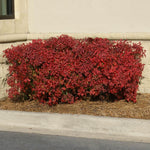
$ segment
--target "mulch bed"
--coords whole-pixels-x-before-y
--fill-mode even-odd
[[[92,101],[86,100],[77,101],[76,103],[72,104],[59,104],[55,106],[50,107],[47,105],[41,104],[37,101],[12,101],[11,99],[7,98],[6,100],[2,101],[0,101],[0,109],[3,110],[15,110],[19,111],[38,112],[58,113],[64,114],[62,113],[69,114],[83,114],[90,115],[103,116],[120,117],[129,118],[146,119],[150,119],[150,94],[138,94],[137,97],[137,103],[129,102],[124,101],[126,100],[114,101],[116,102],[98,101]]]

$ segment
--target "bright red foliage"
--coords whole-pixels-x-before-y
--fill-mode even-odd
[[[141,62],[141,58],[145,56],[145,52],[140,44],[141,43],[137,44],[122,40],[118,41],[111,41],[107,39],[97,38],[75,39],[66,35],[63,35],[57,38],[51,38],[47,40],[34,40],[28,44],[23,44],[16,47],[9,48],[4,51],[5,55],[10,63],[9,71],[10,75],[7,81],[11,88],[9,90],[9,97],[12,98],[16,96],[21,94],[27,98],[37,99],[43,103],[47,103],[51,106],[60,103],[73,103],[81,98],[86,97],[98,98],[102,96],[107,96],[114,99],[118,100],[124,98],[128,101],[136,102],[136,97],[139,83],[142,76],[142,71],[144,66]]]

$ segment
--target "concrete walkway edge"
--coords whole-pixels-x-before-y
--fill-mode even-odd
[[[118,118],[108,117],[104,117],[85,115],[74,115],[68,114],[46,113],[25,112],[17,111],[12,111],[0,110],[0,131],[24,132],[29,133],[37,133],[41,134],[60,135],[66,136],[81,137],[89,138],[104,139],[108,139],[113,140],[126,141],[143,142],[150,143],[150,120],[136,119]]]

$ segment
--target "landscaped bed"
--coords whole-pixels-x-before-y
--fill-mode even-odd
[[[60,104],[55,106],[51,106],[51,107],[47,105],[41,104],[37,101],[34,100],[30,101],[13,101],[9,99],[7,99],[4,101],[0,101],[0,109],[5,110],[11,110],[24,111],[39,112],[58,113],[77,114],[83,114],[101,116],[121,117],[129,118],[148,119],[150,119],[150,94],[138,94],[137,97],[137,102],[135,103],[131,102],[127,102],[124,100],[117,101],[113,102],[101,101],[93,101],[85,100],[87,101],[82,100],[80,101],[76,101],[76,103],[72,104]]]
[[[142,78],[142,72],[144,68],[144,64],[142,64],[142,59],[145,55],[145,51],[140,43],[135,43],[123,40],[115,41],[111,41],[107,39],[95,38],[76,39],[63,34],[62,36],[55,38],[54,37],[47,40],[34,40],[30,43],[14,47],[9,48],[4,51],[7,62],[9,65],[9,73],[7,78],[7,82],[10,87],[8,94],[9,98],[4,101],[0,102],[0,109],[26,111],[47,112],[94,115],[104,116],[121,117],[133,118],[150,119],[150,94],[137,94],[138,88]]]

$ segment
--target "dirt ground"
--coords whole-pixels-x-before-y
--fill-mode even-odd
[[[30,101],[18,102],[20,101],[15,102],[7,98],[6,100],[2,101],[0,101],[0,109],[3,110],[15,110],[19,111],[38,112],[58,113],[75,114],[83,114],[101,116],[121,117],[128,118],[148,119],[150,119],[150,94],[138,94],[137,97],[137,103],[129,102],[124,101],[126,100],[115,101],[117,102],[96,101],[91,101],[87,100],[85,101],[83,100],[75,102],[77,103],[71,104],[59,104],[55,106],[50,107],[47,105],[41,104],[37,101]]]

